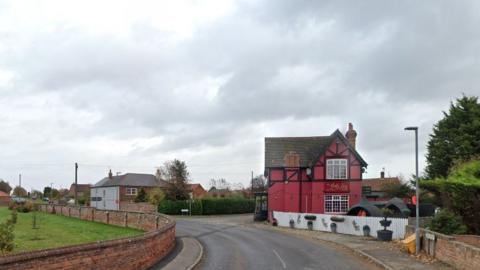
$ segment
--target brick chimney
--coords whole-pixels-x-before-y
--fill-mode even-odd
[[[356,141],[357,133],[353,128],[352,122],[348,124],[348,129],[345,136],[348,140],[350,144],[353,148],[354,150],[356,147]]]
[[[385,172],[383,171],[380,172],[380,177],[381,179],[385,178]]]
[[[113,178],[113,174],[110,168],[108,175],[108,176],[111,180]]]
[[[299,162],[300,160],[299,153],[298,155],[295,151],[291,151],[284,155],[284,166],[287,167],[298,167],[300,166]]]

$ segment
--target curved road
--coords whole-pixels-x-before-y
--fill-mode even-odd
[[[204,259],[197,269],[318,269],[333,269],[337,270],[350,269],[372,269],[374,266],[344,251],[294,236],[277,232],[252,227],[244,224],[252,218],[248,216],[236,216],[232,221],[229,217],[197,218],[181,218],[177,220],[176,230],[179,237],[188,235],[194,237],[200,241],[204,247]]]

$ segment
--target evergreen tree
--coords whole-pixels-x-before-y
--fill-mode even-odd
[[[444,111],[444,118],[434,125],[433,132],[430,136],[430,140],[427,146],[427,164],[426,171],[428,178],[432,179],[438,177],[446,177],[450,169],[456,162],[460,162],[468,160],[480,154],[480,105],[478,102],[478,97],[470,97],[464,96],[461,98],[457,99],[455,104],[452,103],[448,113]]]
[[[144,189],[145,188],[141,188],[138,193],[134,201],[137,202],[147,202],[147,195]]]

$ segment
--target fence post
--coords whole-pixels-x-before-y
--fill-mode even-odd
[[[127,224],[128,220],[128,212],[125,212],[124,217],[124,227],[127,227],[128,223]]]

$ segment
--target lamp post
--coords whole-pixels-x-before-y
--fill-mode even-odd
[[[418,127],[406,127],[405,130],[410,131],[415,131],[415,174],[416,195],[416,222],[415,227],[416,247],[416,255],[418,255],[420,247],[419,226],[419,187],[418,166]]]

